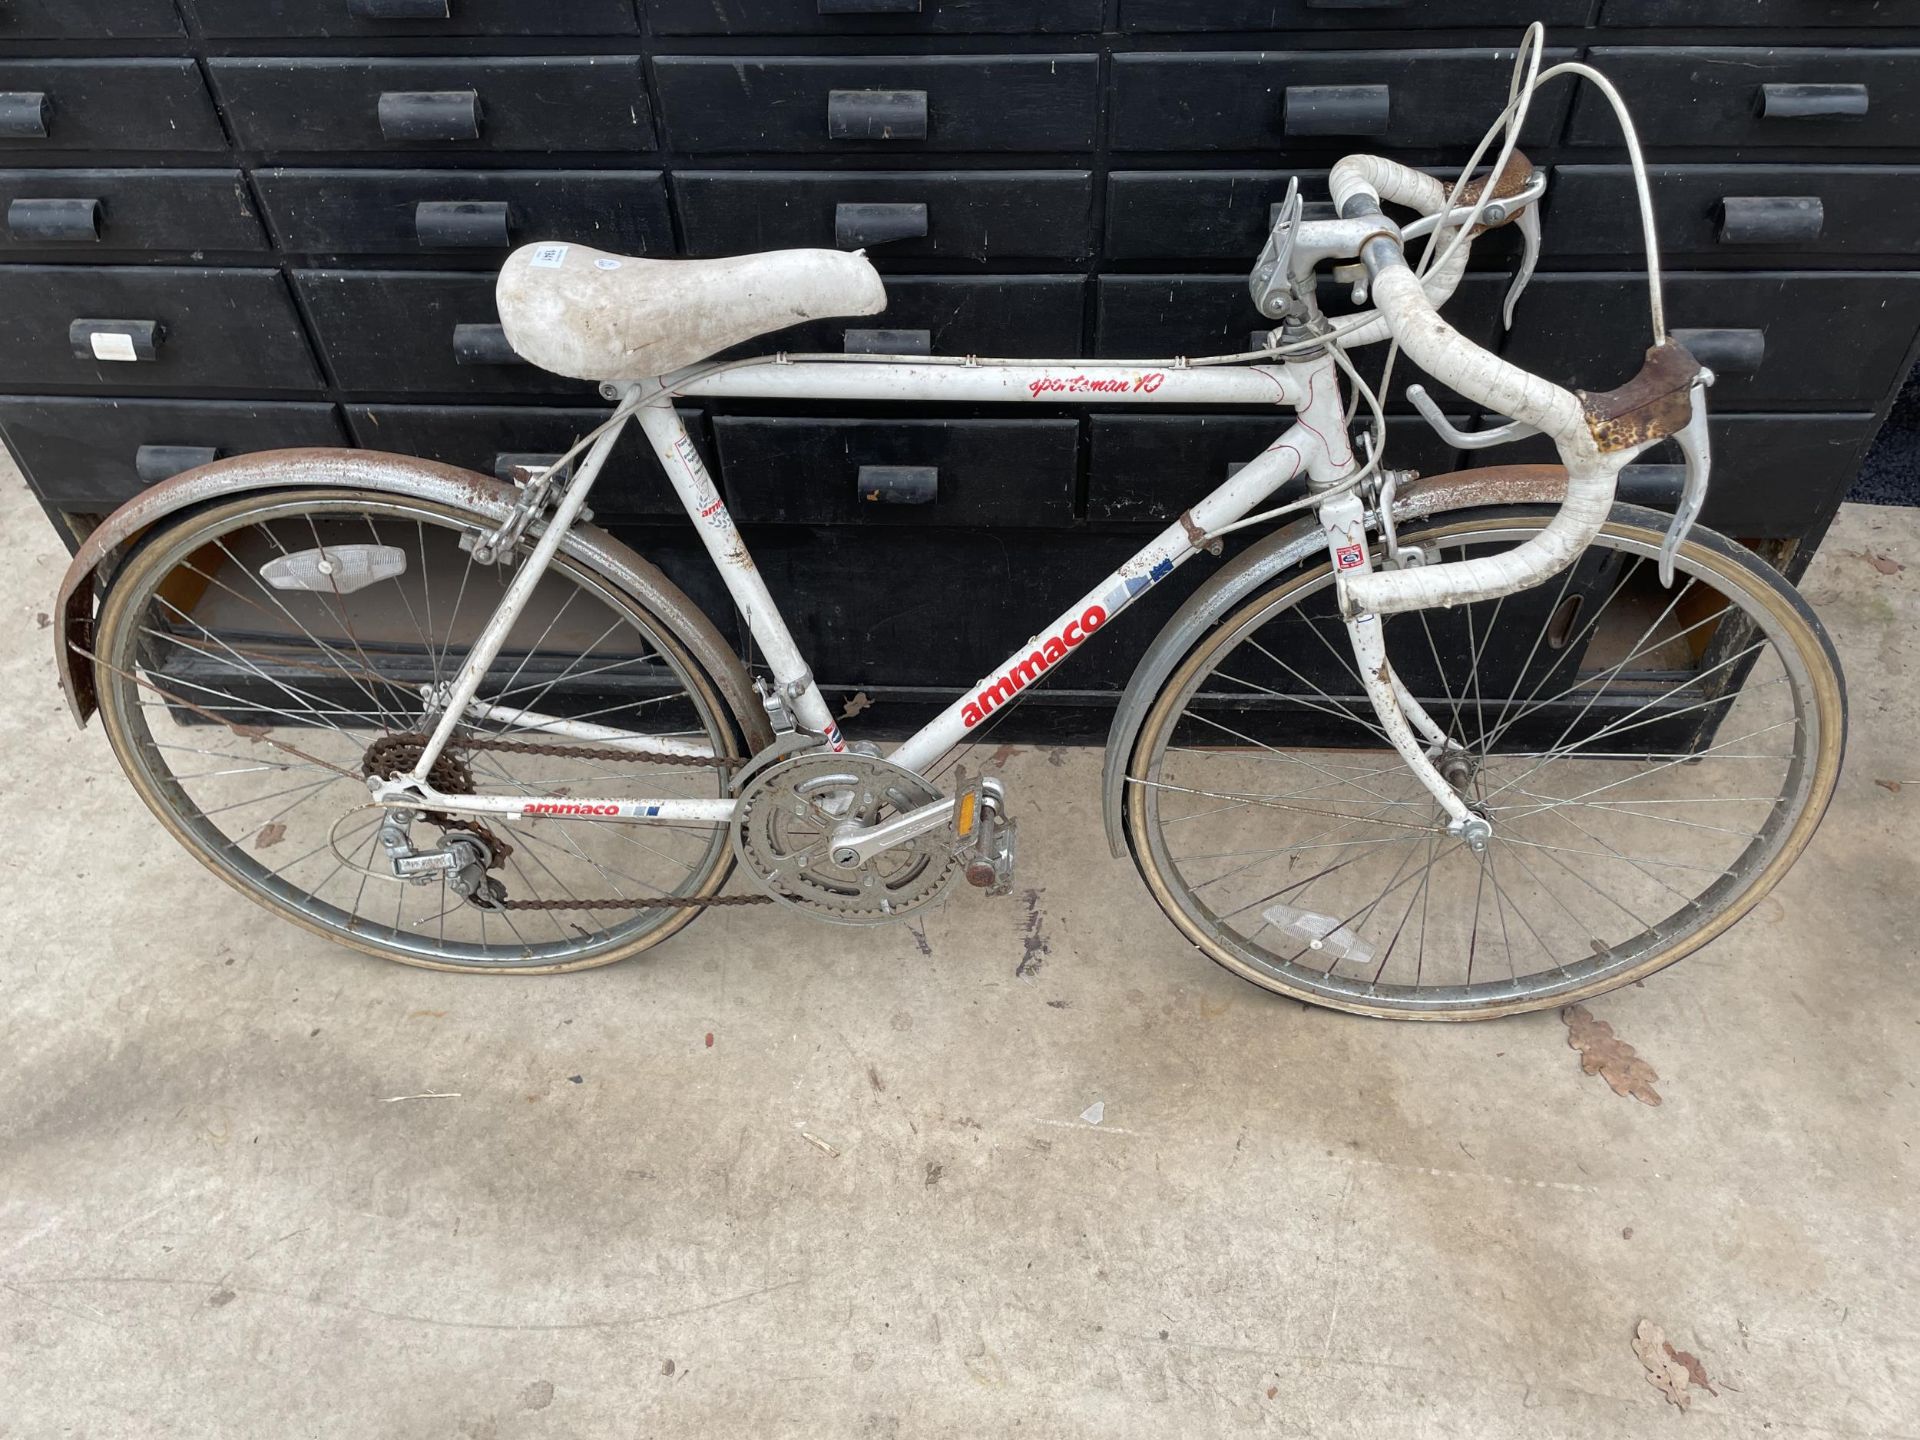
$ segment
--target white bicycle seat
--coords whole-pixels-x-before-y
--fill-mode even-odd
[[[618,256],[582,245],[556,242],[525,246],[508,258],[497,281],[497,305],[507,340],[521,357],[550,372],[596,382],[648,379],[681,369],[751,338],[807,320],[879,313],[888,303],[880,277],[865,256],[825,249],[792,249],[713,259],[659,260]]]

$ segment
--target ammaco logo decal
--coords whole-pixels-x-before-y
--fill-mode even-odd
[[[962,712],[963,727],[972,728],[981,723],[994,709],[1003,707],[1106,622],[1109,612],[1099,604],[1087,608],[1078,619],[1068,621],[1058,632],[1038,642],[1036,648],[993,680],[965,705]]]

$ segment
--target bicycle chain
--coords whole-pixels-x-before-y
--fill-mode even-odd
[[[602,762],[639,762],[721,770],[733,769],[747,762],[739,756],[685,756],[610,747],[587,747],[462,735],[448,747],[465,751],[483,750]],[[707,897],[663,896],[640,900],[625,897],[584,900],[498,900],[481,908],[500,911],[545,912],[629,909],[688,909],[773,904],[771,895],[751,894]],[[401,732],[376,740],[374,749],[390,749],[400,756],[411,750],[415,762],[431,737],[419,732]],[[474,828],[492,840],[490,833],[468,820],[456,821],[456,828]]]

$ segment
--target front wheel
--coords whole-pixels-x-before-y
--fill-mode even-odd
[[[1384,628],[1393,668],[1451,740],[1440,765],[1465,801],[1493,823],[1494,841],[1478,855],[1447,831],[1445,814],[1388,745],[1357,677],[1325,561],[1302,567],[1222,620],[1171,676],[1143,724],[1127,769],[1127,834],[1140,871],[1167,914],[1211,958],[1262,987],[1336,1009],[1395,1018],[1473,1020],[1569,1003],[1650,975],[1722,933],[1764,896],[1808,844],[1837,782],[1846,725],[1845,691],[1832,646],[1810,609],[1776,572],[1734,542],[1697,528],[1678,554],[1671,590],[1656,579],[1665,516],[1622,504],[1578,563],[1542,585],[1500,599],[1388,618]],[[1552,511],[1514,509],[1443,518],[1402,537],[1451,561],[1508,549],[1538,535]]]

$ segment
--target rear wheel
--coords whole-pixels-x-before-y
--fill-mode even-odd
[[[1210,957],[1264,988],[1356,1013],[1420,1019],[1477,1019],[1567,1003],[1650,975],[1721,933],[1762,898],[1807,845],[1834,788],[1845,734],[1845,693],[1832,647],[1808,607],[1771,568],[1729,540],[1698,529],[1680,551],[1671,590],[1656,582],[1664,516],[1621,505],[1581,561],[1539,587],[1498,600],[1389,618],[1384,626],[1393,667],[1452,741],[1441,767],[1464,799],[1492,822],[1495,839],[1480,856],[1447,832],[1444,813],[1384,741],[1335,613],[1333,575],[1324,561],[1300,569],[1220,622],[1171,677],[1144,722],[1128,770],[1127,830],[1138,867],[1168,915]],[[1505,550],[1539,534],[1552,512],[1524,510],[1445,519],[1404,537],[1449,561]]]
[[[553,908],[483,909],[439,882],[419,887],[396,881],[377,836],[382,812],[370,804],[365,776],[407,768],[436,716],[434,690],[451,679],[496,608],[513,571],[477,564],[458,542],[475,524],[464,511],[373,492],[297,491],[252,496],[193,513],[146,541],[116,575],[100,609],[96,667],[103,722],[117,756],[145,802],[196,858],[259,904],[329,938],[390,960],[442,969],[548,972],[608,964],[671,936],[698,913],[684,903],[715,895],[732,865],[725,829],[427,815],[411,827],[419,850],[459,841],[484,860],[496,895]],[[681,638],[685,618],[655,613],[563,553],[542,578],[480,690],[481,701],[691,743],[718,757],[737,754],[740,734],[714,681]],[[729,785],[723,771],[587,753],[586,743],[475,718],[463,725],[433,779],[443,793],[717,799]],[[553,755],[510,748],[553,741]]]

